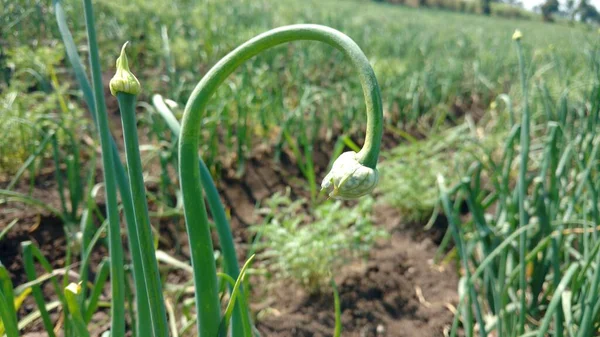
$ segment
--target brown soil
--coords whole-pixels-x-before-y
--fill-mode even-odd
[[[451,324],[452,316],[448,305],[456,302],[457,276],[451,271],[444,271],[430,264],[443,228],[433,233],[423,233],[421,224],[407,225],[394,210],[380,205],[376,211],[376,222],[390,231],[391,239],[378,244],[372,251],[368,260],[348,265],[336,272],[336,282],[339,288],[342,312],[343,336],[418,336],[443,336],[443,330]],[[231,212],[232,231],[242,260],[252,239],[251,234],[246,230],[248,225],[259,220],[254,212],[256,203],[288,186],[292,186],[292,199],[307,193],[301,187],[304,180],[291,155],[284,154],[279,164],[274,163],[268,146],[259,146],[248,161],[244,175],[238,179],[232,170],[223,170],[219,189],[225,205]],[[258,314],[257,325],[263,336],[329,336],[333,334],[334,321],[333,298],[331,294],[311,295],[292,285],[283,284],[273,289],[262,289],[257,282],[252,299],[253,307]],[[26,282],[21,259],[20,241],[33,240],[56,268],[65,267],[65,239],[61,220],[34,209],[11,202],[0,207],[0,231],[14,218],[20,218],[19,222],[0,243],[0,259],[8,268],[15,286]],[[181,218],[161,219],[159,226],[161,234],[160,248],[183,260],[189,258],[187,244]],[[52,174],[37,178],[33,196],[55,207],[60,207]],[[322,178],[329,159],[328,153],[333,145],[323,141],[320,149],[314,149],[318,177]],[[20,312],[22,316],[36,309],[34,302],[28,300]],[[101,246],[94,254],[93,263],[97,263],[107,252]],[[41,325],[27,329],[28,337],[39,336]],[[168,282],[185,281],[190,278],[169,275]],[[383,143],[390,146],[398,142],[389,138]],[[22,183],[17,189],[25,193],[28,187]],[[45,289],[49,297],[53,289]],[[110,295],[106,290],[104,300]],[[105,315],[98,320],[105,321]]]
[[[0,210],[0,231],[13,220],[18,218],[17,223],[0,242],[0,261],[8,268],[15,286],[27,282],[27,278],[24,272],[21,255],[21,242],[26,241],[32,241],[41,249],[45,256],[56,269],[64,267],[65,248],[66,240],[64,234],[64,227],[60,218],[46,212],[41,212],[36,208],[15,202],[2,203]],[[56,185],[53,180],[53,174],[45,173],[37,176],[34,182],[35,187],[31,192],[32,197],[56,208],[60,207],[59,198]],[[16,186],[15,190],[22,193],[28,193],[29,189],[28,179],[21,179],[26,181]],[[9,183],[5,182],[0,187],[3,188]]]
[[[342,315],[342,336],[360,337],[381,336],[397,337],[430,336],[442,336],[444,329],[449,328],[453,316],[448,306],[456,301],[456,276],[453,272],[435,267],[431,263],[436,246],[430,238],[414,241],[413,229],[403,227],[398,214],[392,209],[380,206],[376,211],[376,219],[392,233],[391,239],[375,248],[366,262],[349,265],[336,272],[336,281],[339,291]],[[278,289],[268,310],[262,309],[269,315],[258,322],[258,328],[266,336],[332,336],[335,321],[332,294],[310,295],[298,290],[291,290],[287,287]]]

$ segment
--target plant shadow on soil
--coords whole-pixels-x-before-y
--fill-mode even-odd
[[[390,231],[390,239],[379,243],[373,248],[368,259],[349,264],[334,273],[339,289],[342,314],[342,336],[358,337],[383,336],[396,337],[411,336],[443,336],[443,330],[449,328],[453,315],[450,309],[456,304],[458,276],[450,267],[440,268],[431,264],[445,226],[424,233],[422,223],[405,223],[395,209],[378,204],[374,211],[375,223]],[[236,177],[234,169],[224,170],[219,188],[224,204],[231,212],[231,224],[239,258],[242,263],[253,238],[247,227],[257,221],[255,207],[257,202],[292,185],[292,199],[307,194],[299,188],[304,180],[291,156],[285,154],[279,163],[274,164],[271,150],[260,146],[251,154],[243,177]],[[292,284],[276,283],[276,287],[265,289],[251,277],[253,292],[250,299],[254,313],[261,312],[256,324],[262,336],[332,336],[335,320],[332,294],[311,295]],[[20,241],[33,240],[56,269],[65,267],[65,241],[63,229],[59,219],[15,203],[7,203],[0,210],[0,229],[16,217],[19,222],[0,243],[0,260],[8,267],[15,286],[27,282],[22,265]],[[189,260],[189,252],[182,219],[171,218],[153,222],[158,225],[161,236],[159,248],[182,260]],[[56,186],[50,176],[34,187],[33,196],[51,205],[58,206]],[[314,151],[318,177],[322,177],[329,158],[328,154],[333,145],[329,142],[323,142]],[[91,333],[99,335],[106,327],[106,314],[99,316],[97,326]],[[40,336],[41,324],[35,324],[25,329],[26,337]],[[183,282],[191,279],[188,275],[173,273],[166,278],[170,282]],[[30,298],[20,310],[20,318],[37,308]],[[92,265],[97,264],[108,252],[101,246],[93,254]],[[51,298],[54,290],[44,286],[47,297]],[[109,299],[109,289],[106,288],[103,299]],[[28,187],[23,185],[17,189],[25,193]],[[384,143],[392,144],[397,142],[386,138]],[[215,248],[220,248],[214,236]]]

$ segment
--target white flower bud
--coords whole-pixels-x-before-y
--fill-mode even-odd
[[[325,177],[321,185],[322,189],[330,191],[329,196],[336,199],[340,199],[344,200],[355,199],[368,194],[373,191],[378,182],[378,170],[363,165],[358,161],[356,152],[351,151],[342,153],[333,164],[331,170]]]

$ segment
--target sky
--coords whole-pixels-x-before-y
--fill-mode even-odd
[[[545,2],[545,0],[521,0],[521,1],[526,9],[532,9],[532,8]],[[589,2],[597,8],[600,9],[600,0],[590,0]],[[565,0],[559,0],[560,4],[564,6],[566,2]],[[578,0],[575,0],[576,5],[578,2]]]

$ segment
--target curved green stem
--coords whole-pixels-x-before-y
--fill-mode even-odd
[[[216,226],[224,262],[224,268],[227,274],[233,279],[237,279],[240,273],[240,268],[238,262],[229,222],[219,196],[218,191],[209,170],[203,160],[199,157],[200,179],[205,192],[209,208]],[[246,301],[239,301],[235,306],[235,310],[232,319],[232,336],[235,337],[245,335],[243,333],[250,328],[248,307],[242,303]],[[170,109],[166,105],[160,95],[154,95],[152,100],[155,107],[164,120],[175,137],[179,138],[181,131],[180,125]],[[243,295],[243,287],[240,287],[240,291]],[[233,289],[233,285],[229,288]],[[244,299],[244,296],[239,297]]]
[[[184,209],[189,239],[196,291],[196,303],[198,314],[198,332],[201,337],[216,337],[218,327],[212,323],[220,321],[220,308],[217,285],[216,270],[213,254],[213,249],[205,206],[203,202],[203,190],[197,165],[199,158],[198,153],[202,115],[211,97],[223,81],[240,65],[245,61],[267,49],[283,43],[299,40],[310,40],[324,42],[342,51],[350,60],[358,72],[365,97],[367,113],[367,128],[364,146],[358,154],[360,163],[371,168],[376,167],[383,130],[383,122],[381,96],[375,75],[365,55],[353,40],[340,32],[327,27],[316,25],[294,25],[271,30],[248,41],[224,57],[206,74],[196,87],[188,100],[183,117],[179,148],[179,167],[180,181],[184,204]]]

